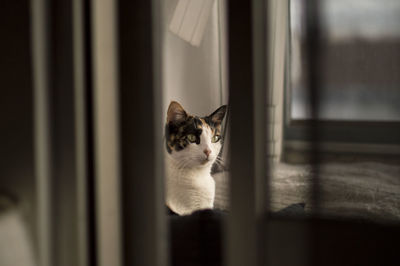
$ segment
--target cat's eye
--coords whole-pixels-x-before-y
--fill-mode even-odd
[[[187,134],[187,139],[191,142],[195,142],[196,140],[196,136],[193,134],[189,134],[188,136]]]
[[[212,142],[214,143],[218,142],[221,138],[219,135],[214,135],[212,138]]]

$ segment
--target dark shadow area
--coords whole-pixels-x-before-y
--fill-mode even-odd
[[[308,250],[308,253],[302,255],[304,259],[304,265],[309,265],[313,262],[317,265],[350,265],[361,265],[365,266],[374,265],[400,265],[400,259],[398,252],[398,239],[400,239],[400,227],[395,224],[381,224],[363,220],[355,220],[313,219],[306,217],[303,208],[304,204],[294,204],[270,216],[266,224],[268,229],[268,260],[275,265],[293,265],[293,258],[300,258],[296,254],[301,250]],[[224,254],[223,243],[226,222],[228,218],[228,213],[215,210],[202,210],[187,216],[168,215],[170,234],[170,246],[172,266],[190,265],[223,265]],[[299,233],[303,233],[304,239],[299,239]],[[298,245],[306,243],[309,248]],[[295,265],[303,265],[302,263],[297,261]]]

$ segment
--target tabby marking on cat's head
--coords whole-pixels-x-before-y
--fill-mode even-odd
[[[208,165],[213,163],[217,156],[221,147],[221,124],[226,112],[227,107],[225,105],[218,108],[215,112],[208,116],[204,117],[200,117],[187,114],[183,108],[179,103],[172,101],[169,106],[167,113],[167,121],[165,129],[166,143],[166,149],[171,156],[177,163],[183,167],[191,167]]]

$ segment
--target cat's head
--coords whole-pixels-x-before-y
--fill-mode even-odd
[[[165,129],[166,147],[167,151],[171,157],[180,167],[185,168],[201,167],[210,166],[216,159],[221,148],[222,135],[221,128],[221,124],[226,112],[227,107],[226,105],[222,106],[208,116],[200,117],[189,115],[178,102],[172,101],[169,106],[167,113],[167,120]]]

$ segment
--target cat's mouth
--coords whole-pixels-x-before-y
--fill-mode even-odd
[[[205,165],[211,162],[210,158],[206,158],[202,160],[201,163],[203,165]]]

